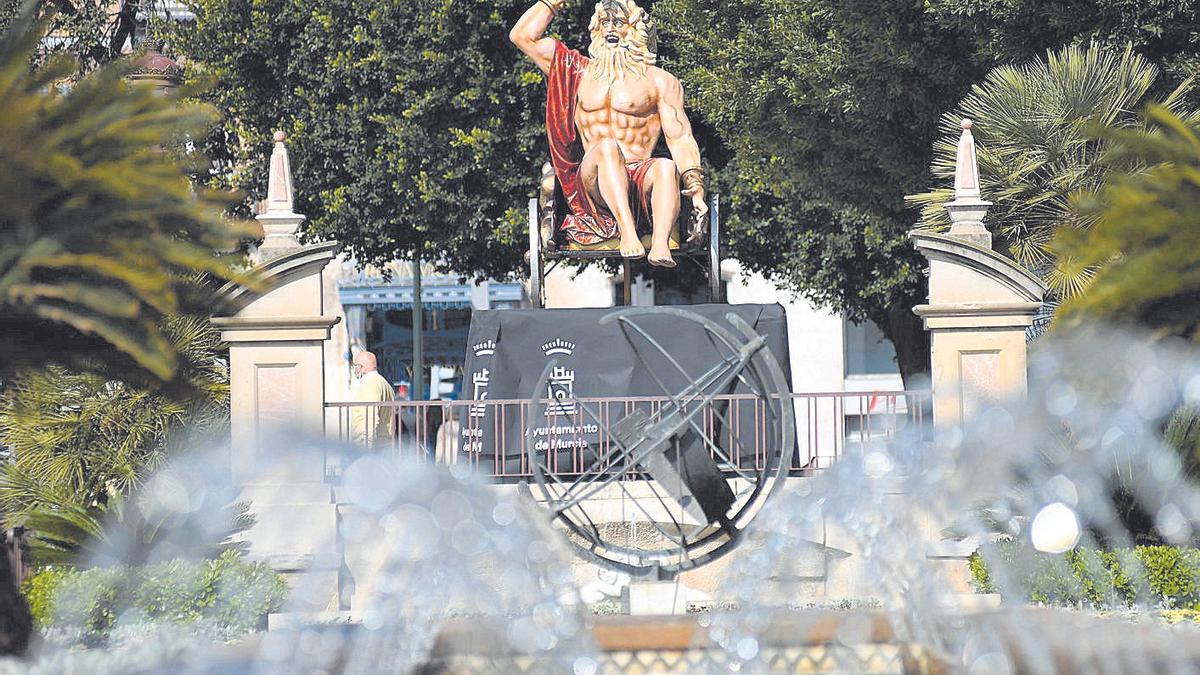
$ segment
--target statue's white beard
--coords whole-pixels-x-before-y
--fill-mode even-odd
[[[612,82],[621,79],[627,74],[635,78],[643,77],[646,73],[647,66],[645,62],[637,57],[626,42],[622,42],[616,45],[610,45],[602,35],[592,41],[589,51],[591,58],[587,71],[590,76],[594,79]]]

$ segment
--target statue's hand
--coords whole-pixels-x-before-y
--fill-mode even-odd
[[[691,198],[693,219],[691,229],[687,240],[687,244],[694,244],[702,241],[707,233],[708,229],[708,222],[707,215],[709,210],[703,185],[696,185],[689,189],[682,190],[682,194]]]

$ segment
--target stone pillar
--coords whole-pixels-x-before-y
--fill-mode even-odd
[[[970,120],[964,120],[958,151],[954,201],[945,205],[953,224],[946,235],[917,230],[909,235],[920,252],[929,260],[929,303],[913,308],[931,334],[932,376],[935,424],[958,425],[989,402],[1026,394],[1026,331],[1041,306],[1047,287],[1041,280],[1026,269],[991,249],[991,235],[982,222],[990,203],[980,199],[978,170]]]
[[[249,501],[257,522],[245,535],[251,559],[266,561],[288,578],[293,587],[293,605],[308,609],[337,609],[337,577],[340,564],[332,490],[324,481],[324,348],[338,317],[328,314],[323,300],[323,271],[335,256],[336,242],[302,246],[295,235],[305,216],[294,213],[290,170],[283,134],[277,132],[271,162],[266,211],[257,217],[266,234],[253,272],[260,283],[253,289],[231,283],[222,290],[234,314],[211,319],[230,347],[232,467],[234,483],[243,487],[242,499]]]

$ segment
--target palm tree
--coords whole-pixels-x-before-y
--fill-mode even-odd
[[[10,458],[0,466],[0,509],[9,525],[25,524],[26,515],[43,507],[56,508],[69,504],[84,510],[103,508],[113,496],[126,495],[170,456],[179,455],[204,436],[226,431],[229,406],[228,374],[223,360],[219,335],[203,317],[175,317],[164,320],[162,331],[181,364],[180,374],[192,396],[180,397],[87,373],[75,373],[56,366],[20,373],[0,396],[0,442],[10,448]]]
[[[26,541],[32,563],[40,565],[109,566],[116,564],[140,565],[165,557],[215,558],[224,550],[244,551],[246,543],[231,539],[255,523],[247,502],[236,501],[232,485],[223,485],[202,491],[203,507],[185,513],[166,507],[151,494],[131,497],[116,496],[104,505],[86,508],[70,502],[54,505],[46,501],[23,516],[23,525],[31,533]]]
[[[961,118],[973,119],[983,197],[994,203],[987,215],[991,230],[998,236],[997,248],[1043,278],[1050,287],[1052,304],[1077,295],[1088,285],[1101,261],[1082,266],[1056,254],[1050,243],[1060,229],[1089,227],[1093,220],[1073,207],[1072,197],[1097,191],[1114,165],[1102,160],[1111,145],[1110,138],[1094,134],[1097,128],[1139,128],[1144,125],[1140,112],[1152,99],[1160,69],[1130,49],[1118,54],[1098,44],[1070,46],[1047,54],[1047,59],[996,68],[941,122],[944,138],[935,145],[931,171],[938,180],[952,183]],[[940,188],[908,199],[921,207],[921,227],[941,229],[950,224],[942,205],[954,198],[952,188]],[[1165,107],[1178,112],[1191,83],[1190,79],[1161,101]]]
[[[235,249],[238,239],[250,231],[222,216],[230,197],[194,188],[176,154],[165,151],[201,134],[215,119],[213,109],[125,83],[121,65],[102,68],[64,88],[58,85],[75,72],[75,65],[62,54],[31,70],[30,56],[45,28],[34,24],[29,4],[0,40],[0,237],[0,377],[5,381],[20,368],[56,363],[77,371],[101,372],[121,381],[178,383],[179,361],[162,329],[164,317],[189,311],[203,314],[205,297],[186,290],[196,273],[223,280],[239,278],[233,257],[216,253]]]

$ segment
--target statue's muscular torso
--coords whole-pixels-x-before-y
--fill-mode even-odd
[[[628,163],[649,158],[662,133],[662,123],[659,113],[659,80],[667,74],[656,67],[650,67],[645,76],[640,78],[626,77],[613,83],[595,79],[585,73],[579,86],[575,120],[585,152],[604,139],[614,139],[620,147]]]

